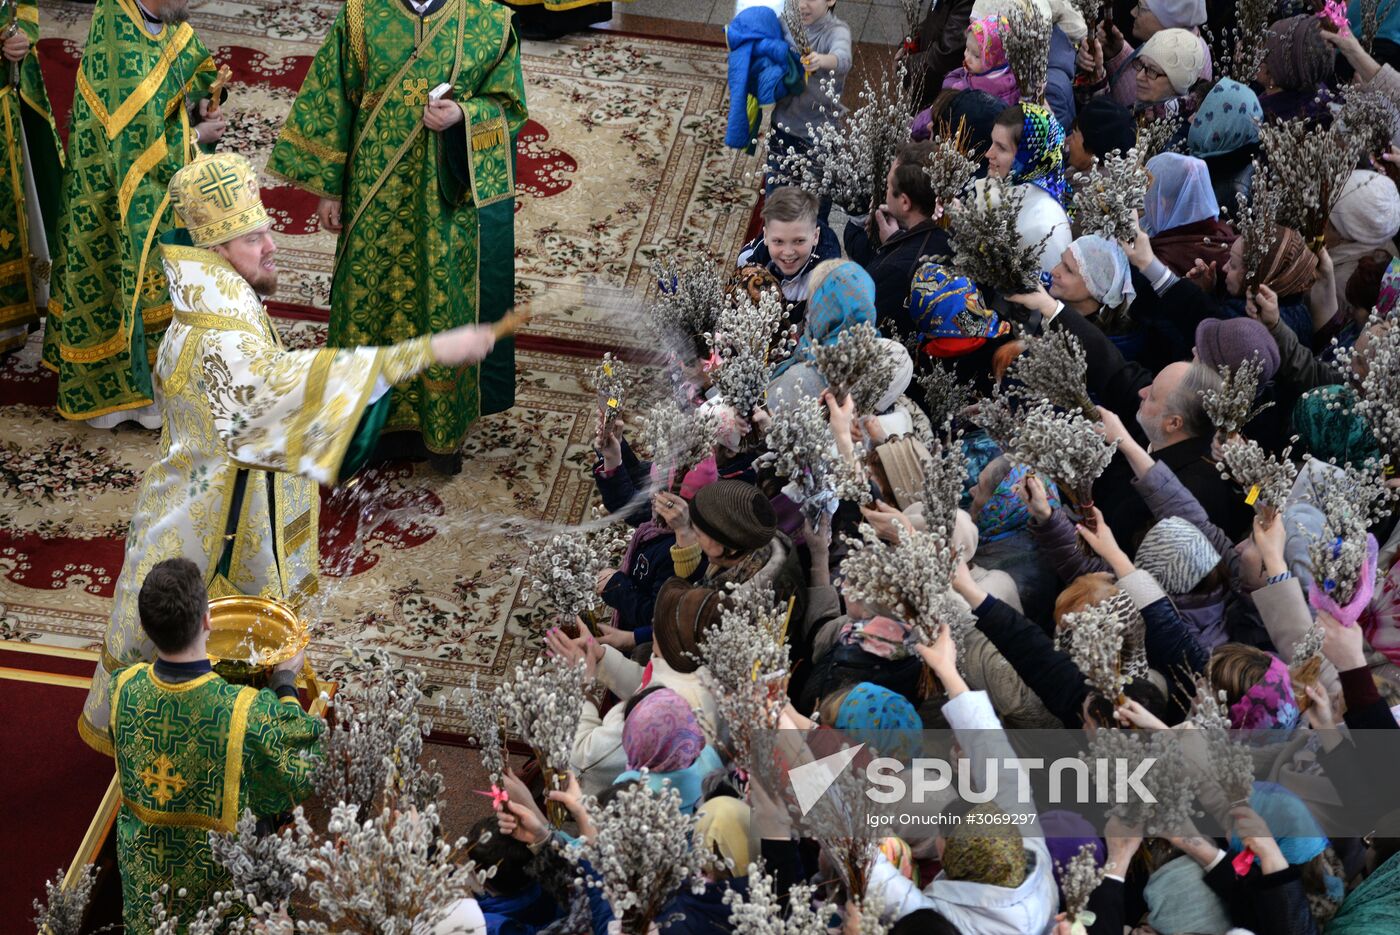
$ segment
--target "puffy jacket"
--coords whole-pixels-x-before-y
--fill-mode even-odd
[[[768,7],[756,6],[743,10],[725,27],[728,47],[728,83],[731,97],[725,145],[733,149],[750,150],[758,132],[758,106],[771,104],[801,88],[804,79],[801,65],[790,49],[777,14]]]

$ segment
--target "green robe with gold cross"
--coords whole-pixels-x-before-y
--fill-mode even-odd
[[[261,818],[273,818],[298,804],[310,794],[313,773],[325,727],[323,719],[304,712],[294,698],[280,700],[271,690],[231,685],[212,671],[183,682],[166,682],[145,662],[123,670],[114,676],[110,719],[122,802],[116,818],[116,845],[123,892],[125,932],[135,935],[152,931],[152,894],[165,884],[170,887],[163,899],[166,909],[187,923],[216,891],[230,887],[229,874],[213,857],[207,838],[210,831],[233,832],[244,809]]]
[[[166,186],[197,150],[188,107],[207,93],[215,75],[213,59],[188,22],[150,34],[134,0],[97,0],[76,83],[68,145],[69,172],[65,176],[53,286],[44,345],[44,363],[59,374],[57,410],[68,419],[86,419],[152,405],[151,365],[172,312],[156,241],[175,224]]]
[[[329,346],[385,345],[464,324],[498,320],[514,303],[514,135],[524,123],[526,110],[519,52],[508,9],[489,0],[443,0],[421,18],[399,0],[347,0],[311,67],[270,158],[268,170],[320,196],[343,201],[332,286]],[[503,340],[479,367],[433,367],[410,384],[397,388],[384,431],[418,431],[430,452],[454,453],[474,419],[514,405],[513,343]],[[428,131],[421,121],[430,90],[447,82],[465,119],[443,132]]]
[[[19,63],[0,62],[0,141],[5,149],[0,160],[0,353],[22,346],[48,300],[51,265],[49,249],[56,226],[62,168],[62,151],[35,47],[38,39],[39,12],[34,2],[20,2],[15,8],[17,25],[31,41],[29,53]],[[0,27],[7,21],[0,15]]]

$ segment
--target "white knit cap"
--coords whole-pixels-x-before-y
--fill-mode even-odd
[[[1374,171],[1357,169],[1351,173],[1329,216],[1332,225],[1343,238],[1363,246],[1380,246],[1391,240],[1400,229],[1400,192],[1389,178]]]
[[[1170,28],[1155,33],[1138,51],[1139,57],[1150,61],[1166,73],[1177,95],[1184,95],[1201,76],[1205,62],[1205,51],[1201,38],[1186,29]]]
[[[1221,556],[1207,538],[1190,522],[1180,517],[1169,517],[1160,521],[1149,530],[1138,549],[1134,561],[1137,567],[1151,574],[1169,595],[1187,594],[1202,581],[1219,563]]]

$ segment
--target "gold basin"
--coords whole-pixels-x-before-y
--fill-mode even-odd
[[[207,653],[217,671],[231,682],[261,681],[277,665],[290,659],[308,645],[310,637],[301,619],[290,607],[276,600],[255,596],[230,596],[210,600],[209,607],[211,630],[207,645]]]

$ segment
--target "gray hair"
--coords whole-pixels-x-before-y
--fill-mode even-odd
[[[1214,432],[1214,426],[1205,410],[1202,394],[1207,391],[1220,392],[1223,382],[1218,371],[1199,360],[1191,362],[1187,371],[1176,388],[1164,402],[1164,417],[1176,416],[1182,419],[1182,432],[1191,437],[1208,437]]]

